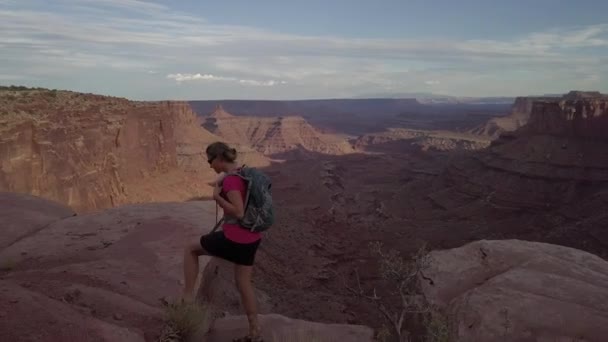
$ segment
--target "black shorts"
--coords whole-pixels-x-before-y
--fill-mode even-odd
[[[203,235],[200,239],[200,243],[203,249],[212,256],[218,257],[227,260],[236,264],[249,266],[253,265],[258,247],[261,242],[261,239],[249,244],[243,244],[232,241],[226,238],[223,231],[219,230],[209,234]]]

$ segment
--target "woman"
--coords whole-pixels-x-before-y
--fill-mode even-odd
[[[249,321],[249,335],[233,341],[246,342],[262,342],[258,320],[255,294],[252,282],[252,273],[255,255],[261,241],[261,234],[250,231],[236,224],[230,224],[224,223],[221,230],[202,236],[199,241],[186,248],[184,256],[184,270],[185,284],[183,298],[187,301],[194,301],[194,287],[199,270],[198,257],[202,255],[209,255],[225,259],[235,264],[235,279],[238,290]],[[213,198],[227,215],[243,218],[244,213],[244,201],[246,193],[246,184],[242,178],[232,175],[228,175],[215,183]],[[206,150],[209,165],[217,173],[228,173],[239,169],[236,160],[237,154],[236,150],[221,142],[217,142],[208,146]]]

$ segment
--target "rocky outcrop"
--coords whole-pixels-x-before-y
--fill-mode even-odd
[[[58,201],[80,211],[104,208],[141,200],[178,199],[164,197],[166,193],[181,193],[181,200],[199,194],[200,189],[192,185],[191,176],[178,172],[199,165],[197,178],[213,177],[200,151],[204,151],[204,144],[217,139],[196,125],[196,117],[187,104],[178,102],[135,102],[124,99],[61,91],[29,90],[25,91],[0,91],[0,101],[3,113],[0,117],[0,190],[29,193]]]
[[[71,209],[58,203],[53,203],[32,195],[0,192],[0,217],[3,221],[0,230],[0,249],[6,247],[18,240],[23,239],[54,222],[64,218],[76,215]]]
[[[400,128],[391,128],[386,131],[377,133],[372,133],[361,136],[354,141],[355,148],[363,150],[377,148],[382,145],[394,145],[396,144],[418,146],[421,150],[435,150],[439,151],[458,150],[475,150],[487,147],[491,141],[475,135],[444,131],[435,131],[419,130]]]
[[[6,238],[4,229],[0,231],[0,241],[8,241],[0,250],[0,341],[30,341],[34,340],[55,341],[156,341],[161,334],[166,317],[163,304],[180,294],[183,286],[182,262],[184,246],[197,242],[202,234],[209,232],[215,221],[215,207],[213,203],[197,201],[124,205],[94,213],[62,218],[71,212],[59,204],[27,195],[0,193],[0,221],[10,227],[33,226],[30,233],[18,239]],[[360,326],[337,325],[306,322],[270,314],[261,316],[263,332],[269,338],[292,332],[298,334],[321,333],[320,338],[348,337],[355,336],[363,341],[371,341],[371,329]],[[204,281],[199,277],[201,288],[200,296],[211,295],[211,303],[226,306],[213,308],[215,312],[233,314],[243,312],[233,286],[233,266],[204,256],[200,260],[204,276],[219,274]],[[242,333],[246,323],[245,317],[228,316],[216,322],[211,333],[215,338],[206,341],[224,341],[224,337]],[[45,218],[33,223],[29,215],[6,216],[7,209],[2,208],[9,201],[13,211]],[[260,296],[260,308],[267,313],[264,296]],[[217,265],[223,265],[219,273],[215,273]]]
[[[440,200],[456,193],[466,193],[472,197],[484,197],[485,203],[504,208],[554,209],[560,206],[574,203],[608,185],[608,139],[605,134],[608,130],[608,102],[603,96],[580,98],[573,93],[563,98],[550,101],[536,101],[527,124],[515,132],[504,134],[492,143],[491,147],[467,158],[456,160],[447,169],[442,179],[451,189],[435,197]]]
[[[325,134],[319,132],[302,118],[297,116],[275,117],[242,117],[229,114],[220,106],[210,115],[203,118],[203,127],[229,142],[252,147],[263,154],[271,156],[299,150],[334,155],[340,155],[353,152],[352,148],[348,142],[340,138]]]
[[[572,91],[563,97],[558,101],[536,101],[533,106],[531,115],[528,123],[521,134],[541,134],[580,138],[587,138],[607,140],[608,124],[608,95],[603,95],[596,92],[582,92]]]
[[[608,101],[608,96],[597,92],[572,91],[560,97],[517,97],[513,105],[511,114],[505,117],[493,118],[486,123],[473,129],[471,133],[490,137],[494,139],[499,138],[501,134],[515,131],[521,128],[543,134],[572,134],[578,136],[586,135],[601,136],[606,134],[606,108]]]
[[[474,128],[469,132],[478,135],[486,136],[492,139],[495,139],[505,132],[512,132],[526,125],[533,110],[534,103],[538,101],[550,101],[555,100],[555,98],[545,97],[517,97],[513,104],[511,112],[508,116],[494,118],[485,123]]]
[[[135,341],[154,340],[162,327],[164,315],[160,299],[164,297],[172,298],[180,293],[183,276],[181,270],[183,247],[190,241],[197,241],[199,236],[210,229],[215,219],[215,206],[208,202],[188,202],[184,203],[159,203],[122,206],[95,213],[54,219],[50,224],[42,220],[30,234],[3,246],[0,250],[0,264],[10,259],[12,268],[0,270],[0,292],[3,299],[0,303],[0,314],[5,313],[0,321],[0,341],[30,341],[36,339],[47,341],[84,340],[115,341]],[[40,199],[34,202],[29,195],[0,194],[0,204],[9,199],[21,205],[12,205],[12,210],[25,215],[1,216],[2,225],[17,226],[31,222],[25,214],[54,212],[59,204]],[[4,229],[0,235],[4,239]]]
[[[604,341],[608,333],[608,262],[596,256],[579,250],[554,245],[516,240],[498,241],[477,241],[455,249],[432,252],[430,268],[422,281],[425,294],[431,301],[444,309],[452,323],[452,339],[460,341]]]

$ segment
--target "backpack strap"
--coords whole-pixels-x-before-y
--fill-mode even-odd
[[[225,177],[230,175],[234,176],[238,176],[246,182],[244,209],[245,211],[249,202],[250,189],[251,185],[248,179],[241,174],[242,169],[248,166],[244,164],[236,170],[238,171],[233,171],[226,174]],[[240,223],[238,218],[234,216],[224,213],[220,223],[217,224],[221,225],[223,223],[236,224]]]

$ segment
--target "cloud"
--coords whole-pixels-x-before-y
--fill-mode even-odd
[[[156,12],[165,11],[169,8],[161,4],[153,3],[148,1],[132,0],[79,0],[79,2],[92,5],[99,5],[112,7],[116,8],[127,9],[146,12]],[[69,2],[74,2],[72,1],[66,1]]]
[[[428,80],[424,82],[427,85],[437,85],[441,83],[438,81],[432,80]]]
[[[179,73],[175,74],[171,74],[167,75],[167,79],[172,79],[179,83],[183,82],[204,80],[202,81],[221,81],[234,82],[242,85],[253,86],[258,86],[269,87],[281,84],[287,84],[287,81],[279,81],[273,80],[263,81],[247,79],[239,79],[235,77],[230,77],[218,76],[210,74],[184,74]]]
[[[231,78],[227,77],[215,76],[211,74],[199,74],[201,73],[193,74],[183,74],[179,73],[177,74],[171,74],[167,75],[167,79],[173,79],[178,82],[190,81],[201,80],[227,81],[236,81],[236,78]]]

